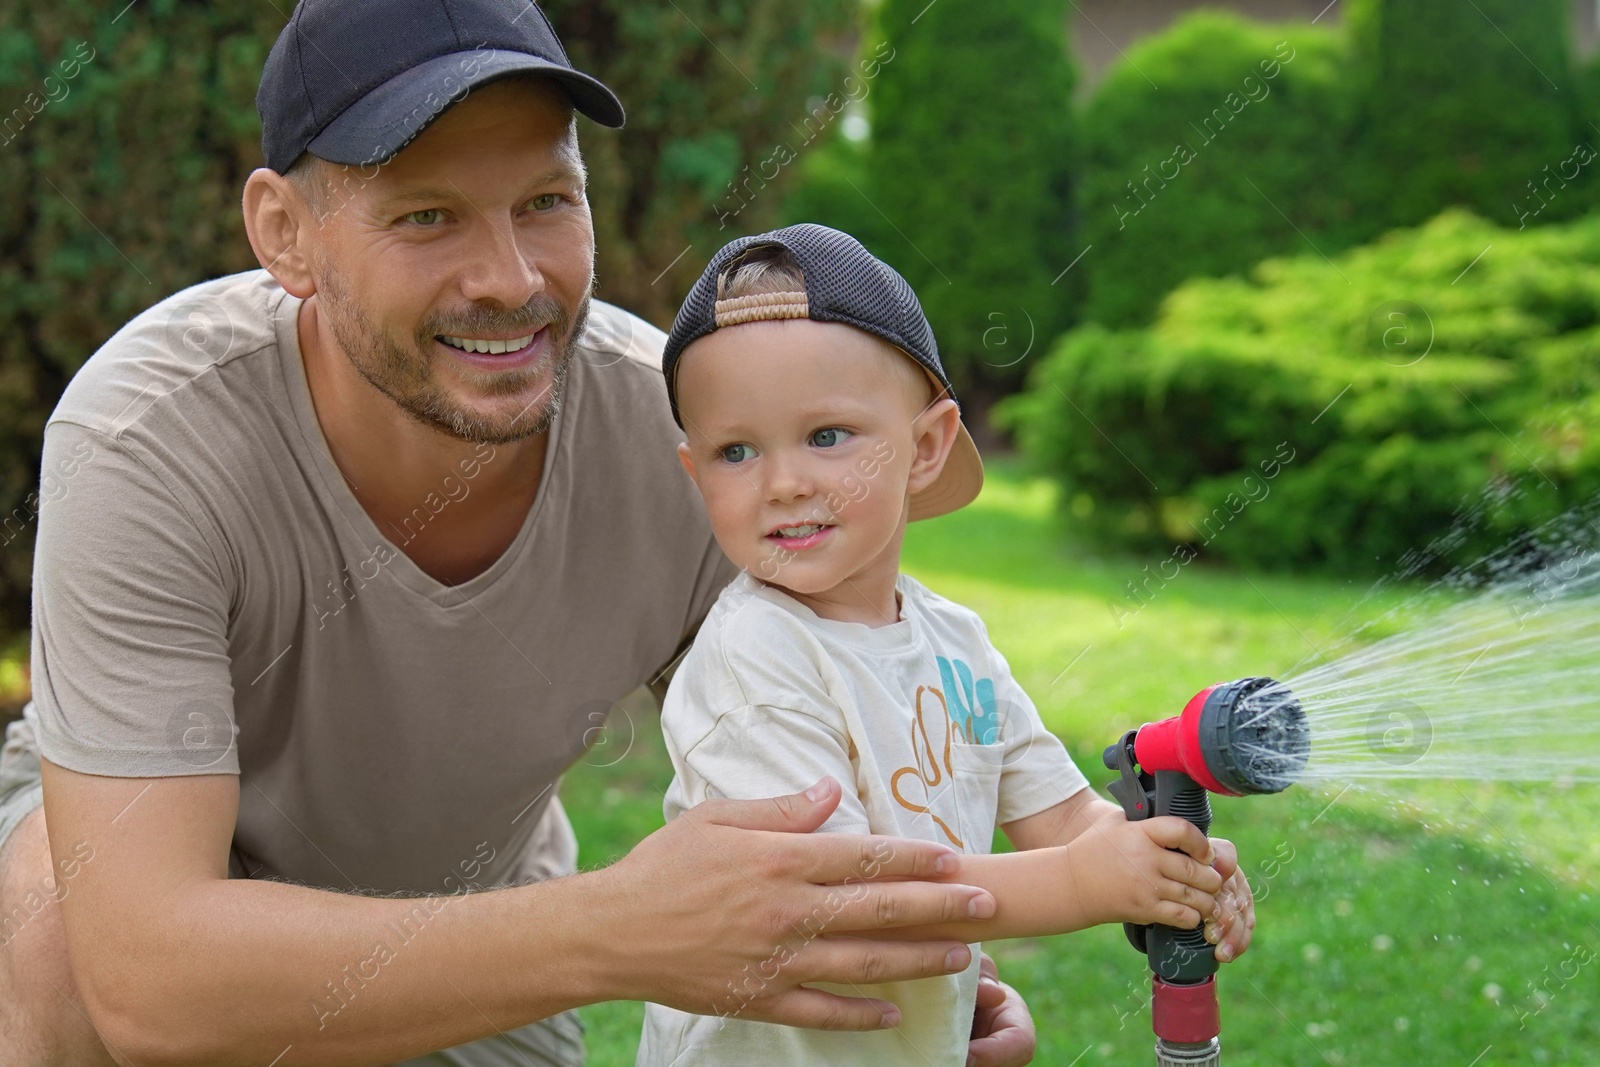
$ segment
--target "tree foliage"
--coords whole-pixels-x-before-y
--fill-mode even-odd
[[[1350,193],[1349,163],[1355,99],[1348,87],[1348,49],[1337,30],[1289,24],[1258,24],[1224,12],[1199,12],[1133,48],[1086,104],[1081,122],[1084,151],[1080,204],[1085,243],[1094,246],[1084,262],[1089,288],[1085,317],[1111,326],[1149,321],[1163,296],[1187,277],[1241,271],[1267,256],[1306,249],[1308,239],[1329,254],[1377,234],[1381,228],[1361,214]]]
[[[262,64],[287,15],[288,5],[145,0],[129,7],[62,0],[49,4],[0,7],[0,528],[0,631],[26,626],[34,516],[39,504],[39,447],[43,424],[67,380],[93,351],[138,311],[197,281],[256,266],[243,231],[239,200],[244,180],[261,161],[254,97]],[[579,136],[590,165],[601,295],[664,324],[716,245],[737,234],[716,209],[734,181],[747,193],[736,224],[757,229],[776,215],[790,167],[759,174],[814,97],[839,81],[855,40],[855,7],[847,0],[796,5],[771,1],[682,0],[666,6],[557,0],[546,7],[576,64],[603,77],[623,98],[629,126],[618,134],[582,122]]]
[[[1241,272],[1265,257],[1314,250],[1331,255],[1400,225],[1414,225],[1455,204],[1498,223],[1519,226],[1561,221],[1590,210],[1600,197],[1600,177],[1580,160],[1600,145],[1600,133],[1586,120],[1600,116],[1593,72],[1572,69],[1562,0],[1492,0],[1464,6],[1454,0],[1355,0],[1346,27],[1260,24],[1221,12],[1197,12],[1138,44],[1097,89],[1083,114],[1084,170],[1080,201],[1091,257],[1085,261],[1090,287],[1085,318],[1112,326],[1148,323],[1164,295],[1184,278]]]
[[[1033,0],[887,0],[878,8],[873,53],[881,65],[864,107],[871,114],[871,139],[864,148],[836,141],[806,165],[807,185],[791,203],[787,215],[838,226],[853,233],[907,278],[925,307],[948,370],[963,396],[1013,387],[1020,380],[1029,346],[1036,355],[1069,320],[1077,277],[1051,284],[1079,251],[1072,232],[1071,187],[1074,164],[1072,89],[1076,78],[1065,40],[1066,4]]]
[[[1357,76],[1351,84],[1360,99],[1360,152],[1349,169],[1362,183],[1361,198],[1366,210],[1383,228],[1420,223],[1448,204],[1463,206],[1496,223],[1517,226],[1524,219],[1548,223],[1574,217],[1594,206],[1600,179],[1569,164],[1565,178],[1559,173],[1579,142],[1600,147],[1600,136],[1588,125],[1584,84],[1572,61],[1565,0],[1476,0],[1466,8],[1453,0],[1351,0],[1348,20]]]

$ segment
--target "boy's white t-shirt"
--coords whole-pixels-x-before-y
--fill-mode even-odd
[[[726,587],[703,624],[668,691],[661,721],[676,774],[663,803],[667,820],[711,796],[751,799],[801,791],[826,774],[841,782],[844,797],[819,832],[872,833],[942,842],[963,853],[988,854],[997,825],[1044,811],[1085,787],[1088,783],[1016,682],[977,614],[900,575],[901,620],[879,627],[824,619],[784,592],[764,584],[745,572]],[[965,1065],[978,978],[978,947],[971,965],[959,975],[856,987],[817,983],[815,987],[847,995],[880,997],[900,1006],[903,1020],[897,1028],[870,1032],[824,1032],[739,1019],[736,1011],[764,981],[757,969],[731,987],[718,1015],[695,1015],[649,1003],[636,1067],[749,1067],[756,1064],[898,1067],[958,1067]],[[775,953],[768,979],[788,956]]]

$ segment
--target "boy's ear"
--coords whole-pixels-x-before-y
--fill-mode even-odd
[[[681,465],[690,478],[698,485],[692,454],[687,442],[680,442],[677,447],[677,454]]]
[[[930,486],[940,476],[957,436],[960,424],[959,408],[953,399],[945,397],[928,406],[913,420],[912,431],[914,452],[908,479],[908,492],[915,493]]]

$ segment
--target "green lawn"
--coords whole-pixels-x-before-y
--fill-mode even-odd
[[[1217,802],[1215,831],[1237,841],[1260,899],[1260,925],[1252,952],[1221,973],[1225,1047],[1230,1067],[1300,1063],[1401,1066],[1600,1063],[1600,908],[1587,890],[1600,872],[1600,793],[1592,787],[1495,787],[1466,783],[1401,783],[1394,790],[1293,790],[1281,796]],[[1128,579],[1142,579],[1144,560],[1092,559],[1068,548],[1053,515],[1051,488],[999,463],[978,503],[955,515],[911,528],[904,567],[931,587],[978,610],[1045,718],[1099,785],[1106,781],[1097,753],[1127,727],[1176,713],[1205,684],[1246,674],[1285,672],[1393,600],[1368,597],[1366,583],[1228,573],[1192,563],[1131,618],[1112,612]],[[1024,992],[1040,1029],[1038,1064],[1151,1063],[1144,965],[1114,928],[1065,937],[993,944],[1003,976]],[[562,789],[589,867],[610,861],[660,824],[660,801],[671,773],[652,716],[635,714],[630,739],[569,773]],[[632,1065],[642,1007],[624,1002],[585,1009],[593,1067]]]

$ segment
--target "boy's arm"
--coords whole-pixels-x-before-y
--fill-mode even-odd
[[[963,856],[951,878],[989,890],[996,900],[996,915],[982,924],[957,922],[897,931],[896,937],[946,936],[991,939],[1067,933],[1108,922],[1160,923],[1186,929],[1205,919],[1208,939],[1218,946],[1218,958],[1226,963],[1248,948],[1255,922],[1253,898],[1231,841],[1207,838],[1188,821],[1169,816],[1130,824],[1119,807],[1086,788],[1044,811],[1001,825],[1017,853]]]
[[[1249,947],[1255,924],[1254,894],[1238,861],[1235,845],[1226,839],[1211,838],[1214,854],[1212,866],[1223,880],[1222,888],[1217,892],[1215,912],[1206,920],[1206,936],[1217,948],[1217,958],[1225,963],[1241,954]],[[1037,814],[1005,824],[1002,828],[1015,848],[1021,852],[1068,844],[1090,829],[1107,821],[1114,823],[1125,818],[1119,806],[1085,789],[1065,801]]]
[[[1008,834],[1021,823],[1031,823],[1021,834],[1044,836],[1039,827],[1050,827],[1058,842],[1010,854],[962,855],[958,870],[961,883],[988,889],[997,902],[995,916],[982,922],[960,921],[898,931],[894,937],[954,937],[970,940],[1041,936],[1070,932],[1110,922],[1162,923],[1188,929],[1211,915],[1222,877],[1208,865],[1213,859],[1211,841],[1188,821],[1171,816],[1129,824],[1114,806],[1097,802],[1086,788],[1045,812],[1003,825]]]

